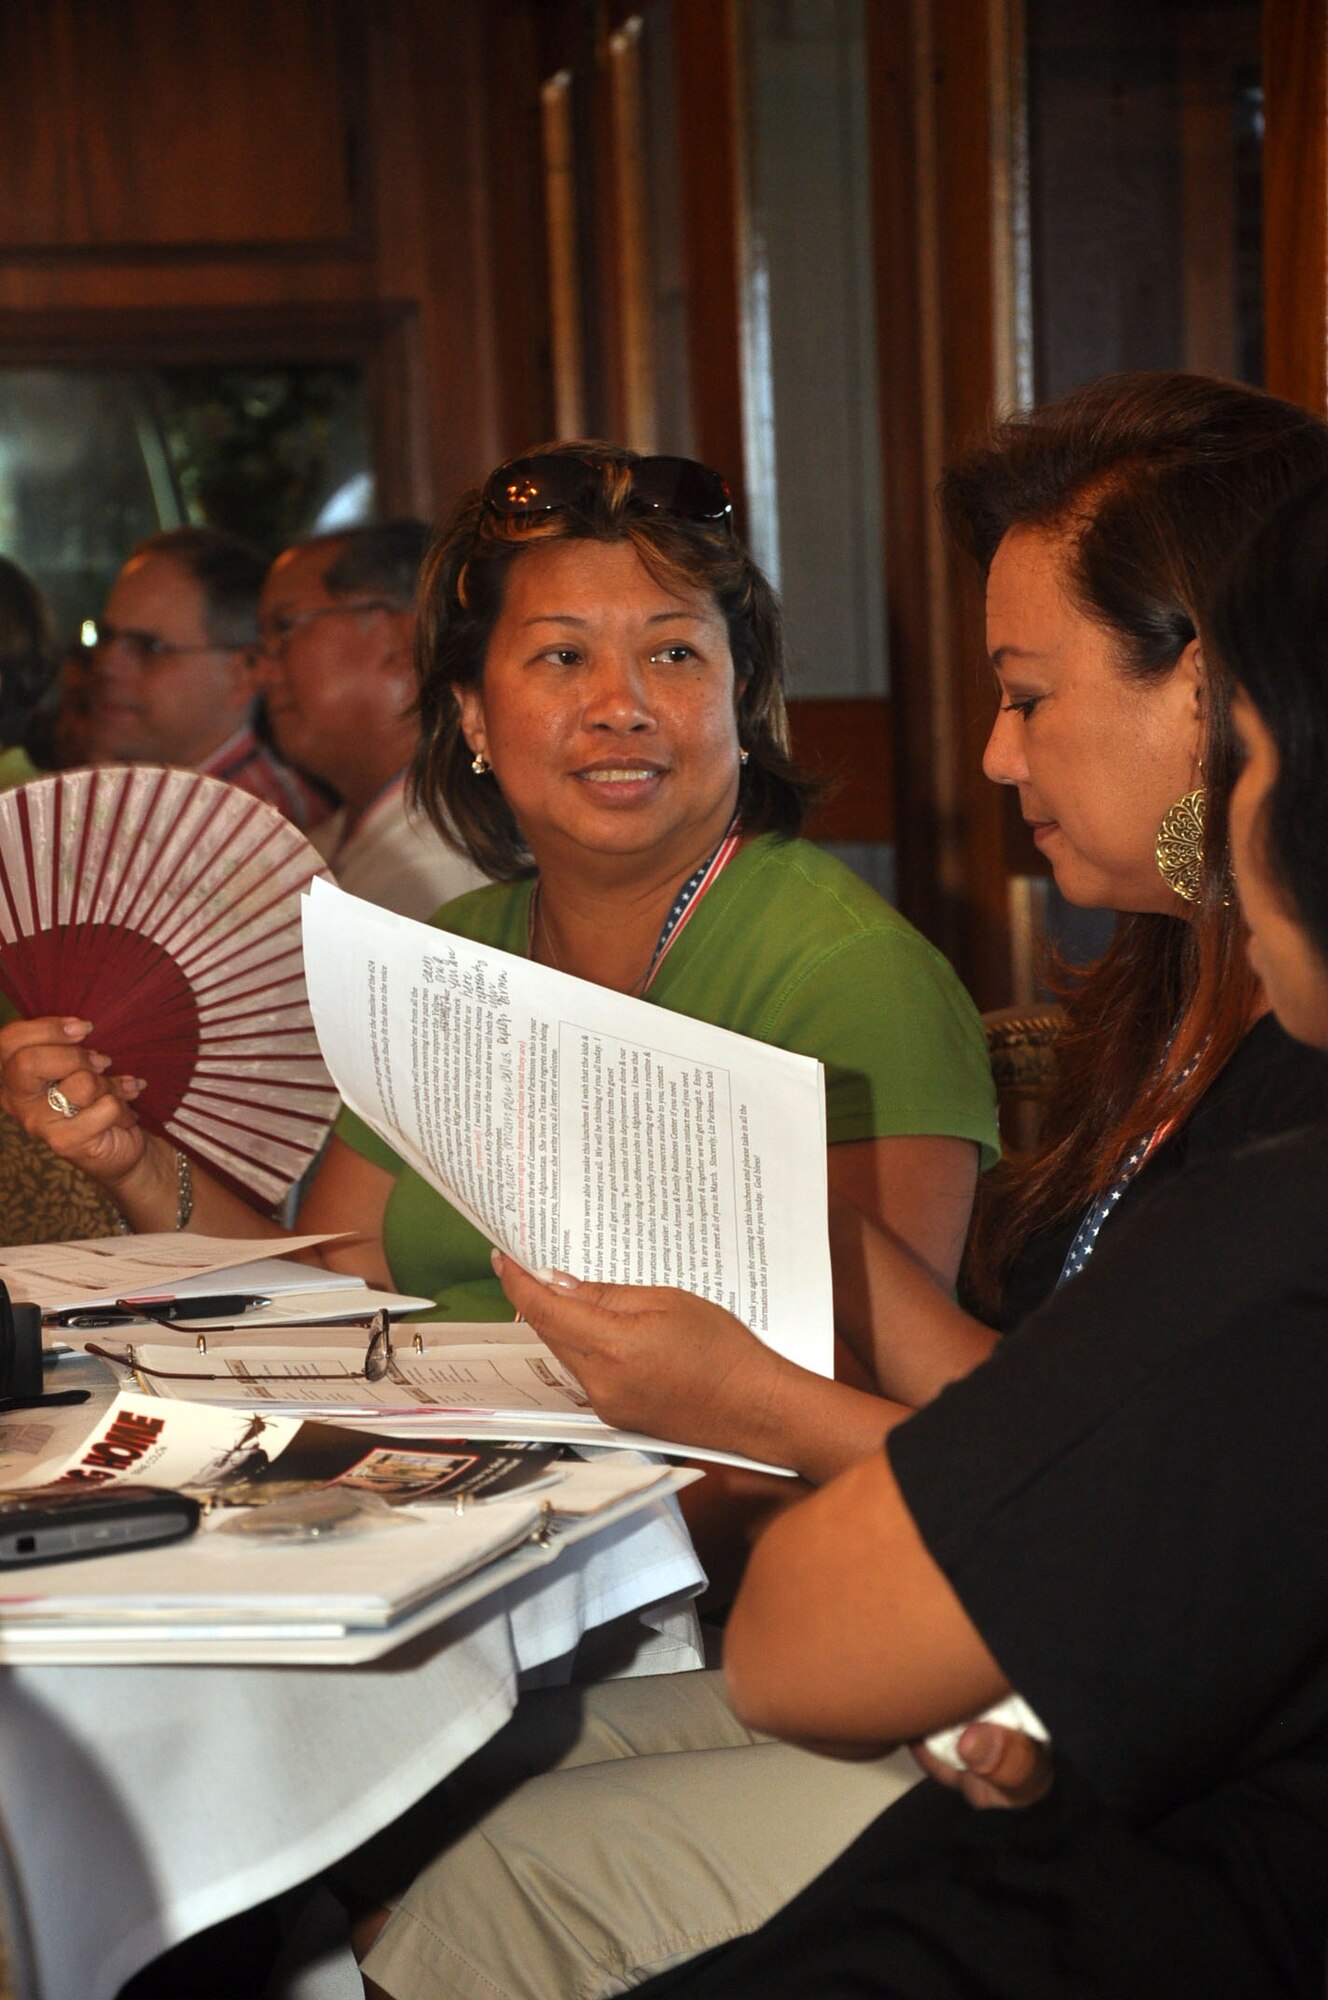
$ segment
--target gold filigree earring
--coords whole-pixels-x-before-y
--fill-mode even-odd
[[[1165,814],[1160,824],[1155,847],[1156,864],[1164,881],[1173,892],[1188,903],[1198,904],[1201,894],[1207,788],[1200,785],[1177,801]]]

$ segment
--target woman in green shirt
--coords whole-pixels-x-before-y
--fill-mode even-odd
[[[421,802],[495,881],[439,913],[439,924],[612,988],[820,1059],[826,1066],[830,1189],[891,1229],[944,1285],[953,1282],[980,1162],[995,1155],[994,1099],[979,1020],[949,966],[898,914],[830,857],[797,838],[811,788],[789,758],[780,613],[768,584],[732,531],[727,488],[707,467],[598,445],[563,446],[510,462],[462,501],[424,570],[419,626],[421,745],[415,777]],[[509,1317],[482,1238],[355,1119],[344,1116],[301,1210],[300,1231],[353,1233],[324,1252],[327,1264],[434,1297],[449,1318]],[[132,1082],[106,1083],[85,1023],[25,1022],[4,1032],[6,1096],[27,1125],[103,1182],[134,1229],[167,1229],[180,1218],[177,1154],[134,1122]],[[278,1228],[195,1168],[189,1227],[209,1234],[275,1236]],[[68,1119],[46,1097],[56,1083],[77,1113]],[[835,1431],[836,1416],[815,1418],[818,1440]],[[808,1388],[815,1404],[834,1384]]]

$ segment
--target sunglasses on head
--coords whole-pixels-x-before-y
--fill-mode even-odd
[[[590,506],[601,491],[606,461],[550,453],[521,456],[495,469],[483,488],[483,509],[499,518],[515,520]],[[727,483],[717,472],[695,461],[675,456],[646,456],[628,466],[632,502],[643,511],[706,524],[732,525],[732,501]]]

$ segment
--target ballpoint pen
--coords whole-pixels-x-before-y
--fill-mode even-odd
[[[167,1324],[198,1319],[233,1318],[270,1305],[272,1300],[264,1295],[232,1295],[120,1299],[114,1306],[75,1308],[49,1315],[47,1323],[59,1328],[92,1329],[112,1327],[141,1319]]]

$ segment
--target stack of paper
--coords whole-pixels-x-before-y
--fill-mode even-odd
[[[345,1102],[487,1237],[528,1269],[558,1268],[582,1279],[682,1287],[725,1306],[779,1353],[825,1375],[833,1371],[833,1319],[828,1239],[824,1086],[820,1063],[370,906],[319,879],[302,903],[306,978],[321,1052]]]
[[[196,1538],[169,1546],[7,1573],[0,1609],[0,1660],[106,1664],[254,1662],[344,1663],[373,1659],[556,1558],[561,1550],[651,1504],[697,1475],[616,1461],[614,1478],[602,1466],[566,1468],[567,1488],[485,1502],[458,1514],[443,1505],[414,1507],[379,1531],[338,1534],[294,1547],[248,1540],[224,1530],[225,1516],[209,1518]]]
[[[91,1487],[127,1482],[186,1488],[213,1504],[193,1540],[58,1563],[11,1565],[0,1582],[0,1658],[111,1662],[145,1660],[352,1660],[370,1658],[557,1555],[558,1550],[673,1491],[696,1475],[613,1455],[591,1465],[554,1459],[551,1451],[425,1438],[397,1440],[301,1418],[227,1410],[125,1394],[100,1411],[90,1429],[82,1410],[56,1409],[48,1426],[4,1427],[0,1485],[29,1493],[55,1481]],[[49,1428],[59,1439],[55,1447],[37,1435]]]
[[[13,1299],[37,1303],[48,1323],[63,1324],[124,1299],[206,1301],[219,1292],[260,1298],[266,1303],[244,1309],[245,1325],[272,1327],[363,1318],[382,1308],[396,1315],[432,1306],[432,1299],[369,1288],[362,1277],[296,1261],[295,1252],[338,1239],[329,1233],[274,1240],[283,1254],[253,1259],[254,1239],[214,1238],[191,1233],[161,1232],[41,1245],[0,1248],[0,1277]],[[180,1321],[205,1328],[216,1316],[202,1311]]]

